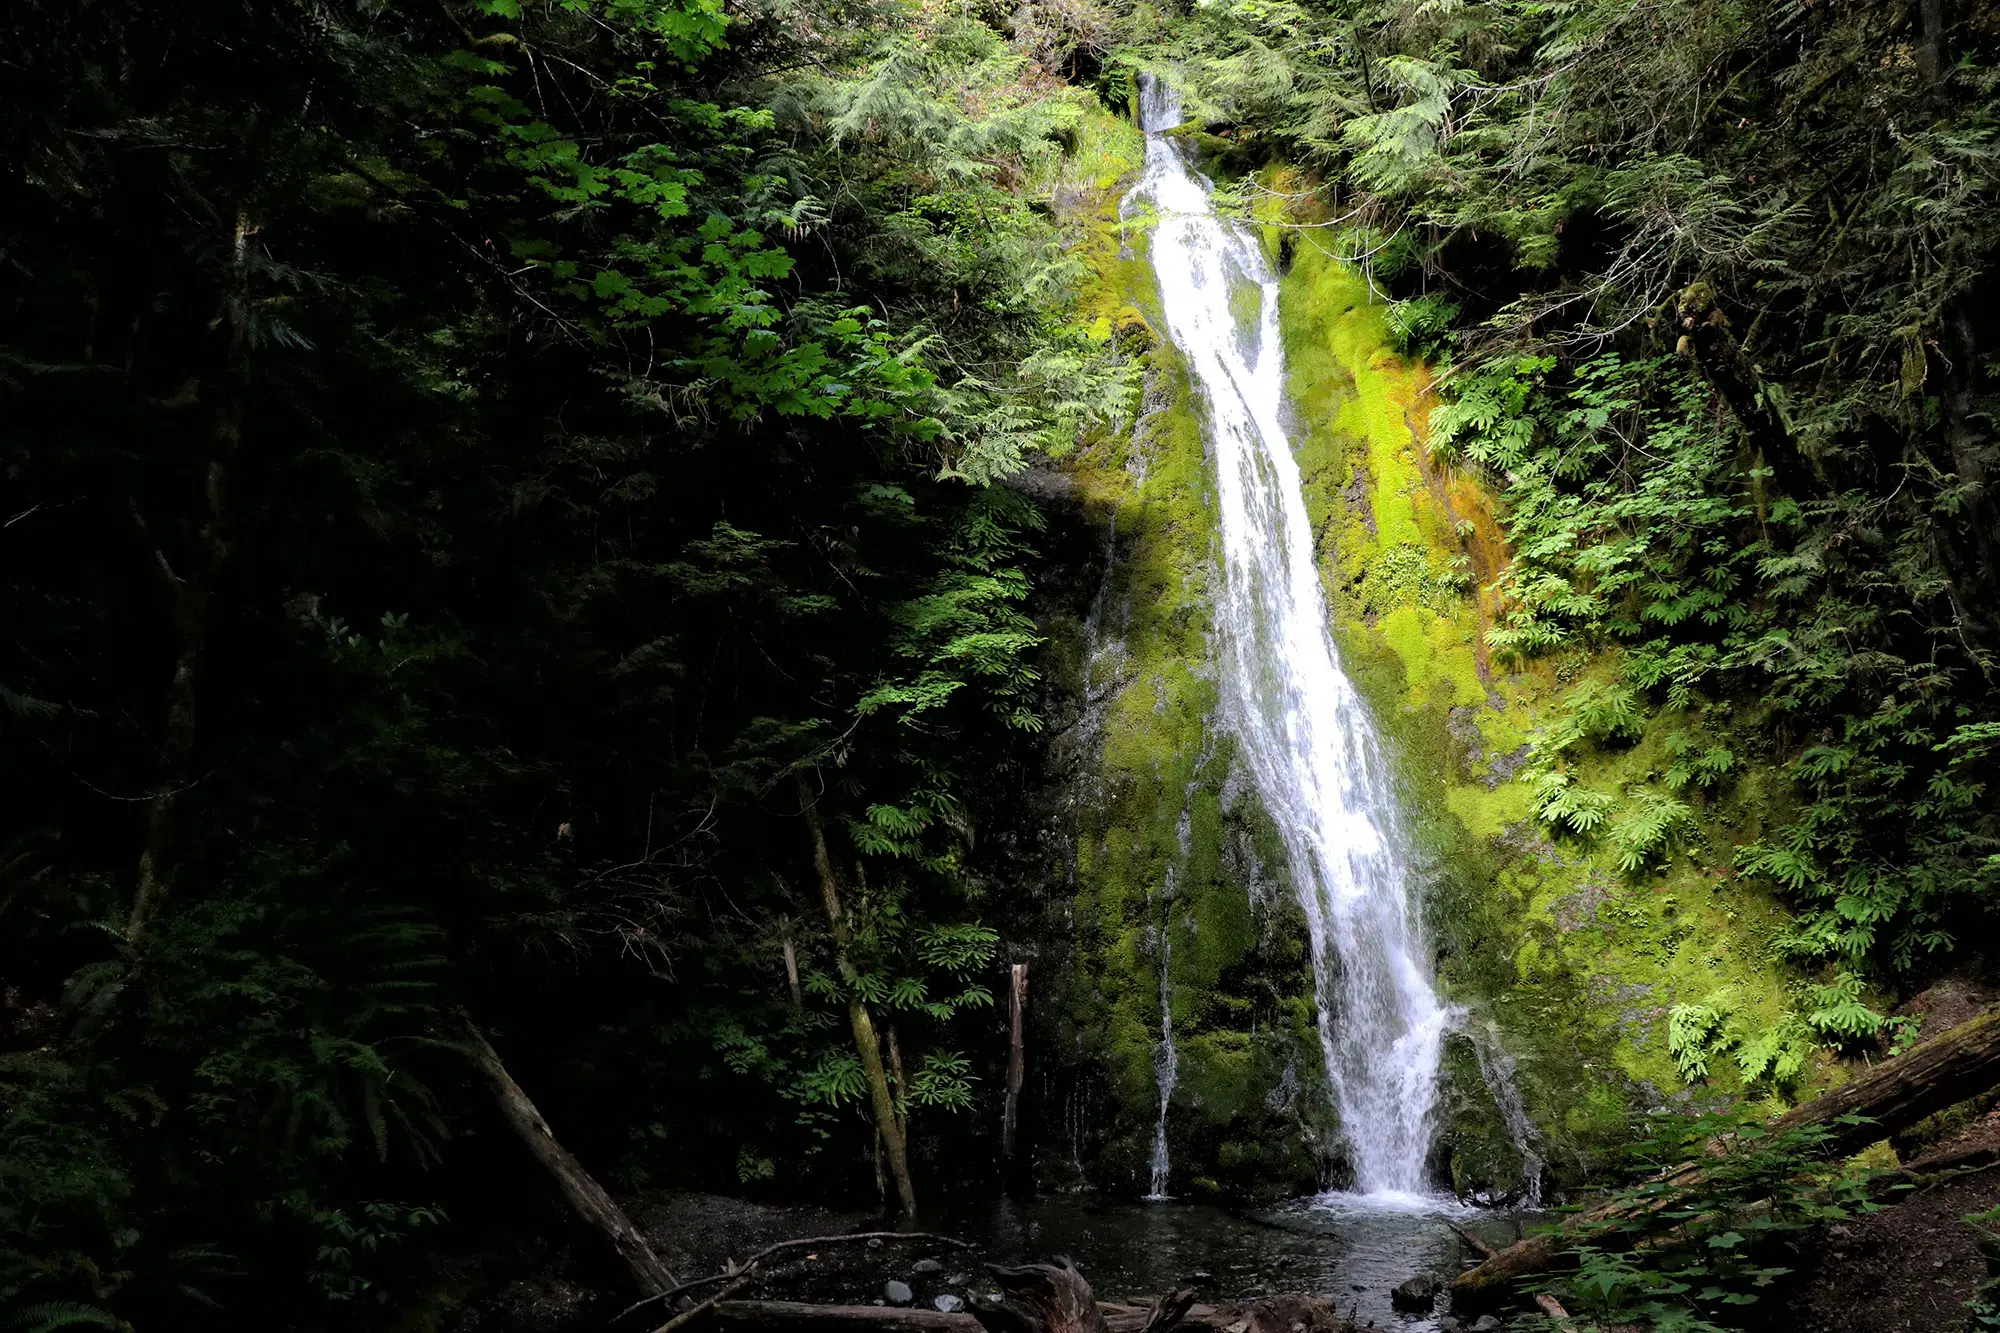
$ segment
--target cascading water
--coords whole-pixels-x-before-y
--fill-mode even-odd
[[[1152,1155],[1150,1189],[1146,1199],[1156,1201],[1166,1200],[1171,1164],[1167,1134],[1168,1109],[1177,1083],[1179,1064],[1172,1030],[1171,989],[1173,870],[1168,867],[1162,896],[1164,900],[1161,930],[1160,972],[1161,1041],[1156,1053],[1155,1070],[1159,1094],[1159,1109]]]
[[[1130,198],[1151,204],[1157,215],[1151,253],[1169,333],[1188,363],[1206,409],[1218,483],[1225,570],[1218,619],[1226,704],[1264,805],[1280,831],[1310,931],[1319,1028],[1332,1097],[1342,1119],[1357,1191],[1382,1201],[1416,1203],[1423,1194],[1441,1041],[1452,1017],[1433,989],[1416,910],[1414,876],[1377,737],[1331,641],[1296,461],[1284,425],[1284,378],[1275,279],[1248,231],[1215,215],[1207,187],[1165,132],[1180,122],[1179,98],[1150,77],[1142,82],[1141,128],[1147,133],[1145,174]]]

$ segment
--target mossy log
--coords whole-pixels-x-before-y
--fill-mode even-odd
[[[1877,1066],[1862,1075],[1779,1118],[1771,1127],[1779,1132],[1813,1126],[1826,1126],[1825,1150],[1832,1156],[1844,1156],[2000,1084],[2000,1011],[1970,1021]],[[1596,1225],[1639,1217],[1671,1206],[1670,1196],[1637,1204],[1619,1199],[1584,1212],[1557,1228],[1527,1238],[1491,1256],[1452,1281],[1454,1309],[1490,1308],[1511,1293],[1518,1282],[1558,1268],[1571,1242]],[[1704,1174],[1700,1163],[1690,1163],[1664,1178],[1667,1182],[1693,1184]],[[1840,1123],[1848,1116],[1865,1117],[1864,1124]]]

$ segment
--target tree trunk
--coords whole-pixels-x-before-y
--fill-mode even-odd
[[[803,996],[791,921],[786,919],[781,937],[782,952],[792,1004],[796,1008],[803,1008]]]
[[[1944,9],[1943,0],[1917,0],[1919,34],[1915,52],[1915,60],[1920,74],[1935,93],[1937,85],[1941,83],[1948,70],[1946,51]]]
[[[1780,1117],[1771,1127],[1778,1132],[1818,1125],[1828,1127],[1823,1150],[1832,1158],[1846,1157],[1885,1137],[2000,1084],[2000,1011],[1976,1018],[1879,1065],[1846,1084]],[[1520,1281],[1558,1268],[1577,1230],[1591,1225],[1668,1210],[1674,1204],[1670,1196],[1633,1205],[1617,1200],[1586,1211],[1554,1230],[1532,1236],[1496,1253],[1454,1280],[1451,1289],[1455,1309],[1491,1307]],[[1663,1178],[1669,1183],[1695,1184],[1703,1175],[1702,1164],[1694,1161]],[[1839,1124],[1845,1116],[1866,1117],[1863,1124]]]
[[[552,1178],[575,1216],[612,1246],[641,1295],[657,1295],[681,1284],[678,1279],[656,1256],[622,1209],[556,1138],[532,1101],[511,1077],[491,1043],[469,1018],[461,1019],[474,1062],[488,1083],[502,1116]]]
[[[1019,1104],[1025,1069],[1024,1038],[1024,1016],[1027,999],[1028,963],[1016,962],[1010,965],[1009,1019],[1010,1041],[1006,1080],[1002,1133],[1002,1163],[1011,1163],[1015,1153],[1019,1119]]]
[[[906,1145],[873,1023],[865,1003],[851,991],[857,975],[847,953],[849,930],[840,902],[838,884],[812,794],[801,776],[799,784],[803,813],[811,839],[814,865],[820,886],[823,906],[835,941],[838,967],[849,988],[848,1013],[855,1046],[869,1089],[874,1117],[883,1142],[903,1214],[908,1218],[916,1215],[916,1201],[907,1158]]]
[[[216,321],[222,336],[222,363],[213,401],[209,455],[203,481],[204,506],[193,556],[184,576],[176,573],[162,545],[152,535],[135,500],[131,510],[161,576],[178,641],[175,666],[169,685],[160,786],[151,800],[126,937],[136,941],[167,894],[177,801],[192,777],[197,735],[197,699],[203,669],[212,587],[228,553],[223,534],[229,468],[240,447],[249,385],[247,323],[248,247],[255,230],[246,211],[239,209],[235,226],[232,272]]]
[[[1677,347],[1681,354],[1691,357],[1714,389],[1723,398],[1774,475],[1775,483],[1787,494],[1798,499],[1810,498],[1822,488],[1818,477],[1780,417],[1767,403],[1760,375],[1731,334],[1729,321],[1717,304],[1714,290],[1705,282],[1692,283],[1677,300],[1678,325],[1682,331]]]
[[[907,1144],[908,1136],[908,1109],[909,1087],[906,1081],[896,1026],[892,1022],[885,1027],[888,1058],[888,1073],[892,1081],[897,1113],[897,1122]]]

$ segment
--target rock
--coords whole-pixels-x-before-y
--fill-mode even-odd
[[[964,1302],[959,1296],[949,1293],[944,1293],[934,1297],[933,1306],[942,1313],[956,1313],[964,1310]]]
[[[1479,1317],[1470,1327],[1470,1333],[1500,1333],[1504,1326],[1499,1318],[1490,1314],[1486,1314]]]
[[[970,1280],[969,1275],[961,1273],[947,1276],[945,1280],[949,1285],[962,1287],[968,1284]]]
[[[913,1289],[903,1281],[891,1279],[884,1286],[884,1295],[889,1303],[899,1306],[908,1306],[914,1301]]]
[[[878,1237],[869,1239],[866,1243],[866,1247],[870,1249],[879,1249],[883,1248],[884,1243],[882,1239]]]
[[[1430,1310],[1442,1285],[1440,1279],[1435,1274],[1421,1273],[1408,1279],[1392,1290],[1391,1305],[1399,1311],[1422,1313]]]
[[[1462,1321],[1455,1316],[1448,1314],[1439,1317],[1436,1323],[1437,1333],[1464,1333],[1465,1326]]]
[[[916,1262],[912,1267],[913,1274],[933,1274],[942,1271],[942,1265],[934,1259],[925,1258]]]

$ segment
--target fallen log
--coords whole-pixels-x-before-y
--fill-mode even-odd
[[[654,1253],[625,1212],[556,1137],[534,1103],[512,1077],[482,1030],[467,1015],[459,1014],[467,1052],[484,1079],[502,1117],[554,1182],[574,1216],[607,1244],[623,1264],[634,1288],[643,1295],[653,1295],[678,1286],[679,1280]]]
[[[1326,1298],[1289,1294],[1221,1304],[1196,1304],[1193,1289],[1171,1290],[1146,1305],[1097,1301],[1088,1282],[1068,1259],[1059,1257],[1054,1264],[986,1267],[997,1293],[969,1293],[970,1313],[868,1305],[826,1305],[781,1301],[712,1299],[670,1321],[655,1333],[678,1332],[684,1326],[754,1333],[1183,1333],[1365,1333],[1374,1327],[1343,1316]],[[725,1279],[748,1274],[751,1264],[726,1270]]]
[[[979,1333],[980,1326],[971,1314],[939,1312],[928,1308],[904,1308],[863,1305],[829,1305],[784,1301],[754,1300],[729,1300],[715,1304],[701,1321],[701,1327],[728,1330],[781,1330],[785,1333]]]
[[[706,1312],[698,1327],[740,1333],[963,1333],[983,1333],[984,1327],[973,1314],[867,1305],[831,1305],[765,1300],[721,1301]],[[1280,1295],[1251,1301],[1190,1305],[1179,1321],[1177,1333],[1294,1333],[1295,1325],[1310,1333],[1365,1333],[1370,1326],[1353,1322],[1322,1297]],[[1097,1302],[1109,1333],[1143,1333],[1156,1314],[1157,1306]]]
[[[2000,1084],[2000,1011],[1964,1023],[1898,1057],[1883,1062],[1866,1073],[1779,1118],[1771,1127],[1778,1132],[1823,1125],[1828,1156],[1842,1157]],[[1455,1310],[1491,1308],[1511,1294],[1520,1281],[1555,1270],[1578,1235],[1606,1223],[1643,1217],[1670,1207],[1671,1196],[1638,1202],[1615,1200],[1582,1213],[1552,1230],[1529,1237],[1493,1255],[1455,1278],[1450,1286]],[[1698,1161],[1661,1177],[1664,1184],[1696,1184],[1705,1172]],[[1843,1123],[1844,1117],[1866,1117],[1861,1123]]]
[[[966,1242],[928,1232],[887,1232],[876,1231],[827,1234],[796,1238],[771,1244],[740,1263],[727,1259],[722,1271],[688,1281],[641,1299],[612,1318],[614,1328],[637,1313],[678,1300],[688,1307],[657,1329],[654,1333],[672,1333],[697,1320],[760,1275],[759,1267],[765,1260],[783,1252],[808,1247],[862,1242],[878,1245],[887,1242],[932,1241],[964,1249],[972,1248]],[[708,1286],[717,1286],[717,1290],[699,1303],[691,1303],[686,1293]]]

